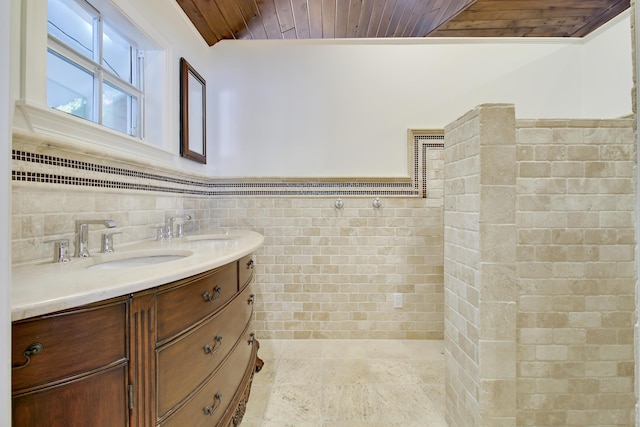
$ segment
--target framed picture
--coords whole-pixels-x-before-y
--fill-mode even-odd
[[[181,156],[201,163],[206,164],[206,82],[184,58],[180,58],[180,152]]]

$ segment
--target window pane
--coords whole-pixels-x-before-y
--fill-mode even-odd
[[[103,88],[103,103],[102,124],[115,130],[134,136],[136,136],[136,125],[137,99],[132,95],[123,91],[105,81]]]
[[[90,3],[94,0],[47,0],[49,43],[47,58],[47,105],[133,136],[141,136],[143,116],[139,116],[142,107],[143,93],[135,88],[142,88],[143,55],[139,55],[136,41],[141,36],[130,23],[113,8],[107,7],[105,17]]]
[[[97,17],[91,14],[86,10],[79,6],[77,2],[73,0],[48,0],[48,33],[69,46],[81,54],[91,59],[95,60],[94,49],[94,30]]]
[[[103,65],[107,69],[115,74],[123,80],[135,85],[133,78],[132,65],[135,64],[134,55],[135,50],[128,41],[119,34],[106,22],[103,25],[104,30],[103,39]]]
[[[63,58],[49,50],[47,56],[47,105],[60,110],[88,120],[94,120],[94,74]]]

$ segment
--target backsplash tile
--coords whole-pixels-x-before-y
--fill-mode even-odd
[[[74,220],[82,218],[112,218],[123,233],[115,237],[115,251],[127,244],[156,237],[153,226],[163,223],[166,212],[189,212],[194,219],[185,224],[186,233],[217,227],[249,228],[265,235],[265,245],[255,254],[256,270],[255,292],[257,296],[254,327],[258,335],[267,338],[424,338],[443,339],[442,182],[443,150],[440,142],[428,139],[420,140],[415,151],[423,154],[416,168],[425,179],[405,180],[382,179],[378,182],[355,179],[306,183],[288,180],[272,183],[219,182],[201,177],[105,159],[50,146],[40,149],[24,135],[14,136],[13,177],[30,177],[34,179],[14,179],[12,195],[13,264],[50,259],[54,247],[47,240],[66,238],[74,240]],[[103,230],[91,227],[90,232],[90,250],[97,251]],[[392,308],[392,293],[403,293],[404,307],[399,309]],[[372,201],[379,196],[383,204],[382,209],[374,209]],[[344,208],[339,210],[333,205],[337,197],[342,197]],[[74,178],[56,183],[50,176]],[[404,197],[402,188],[408,188],[410,196]],[[46,156],[34,155],[46,149]],[[361,196],[344,194],[352,191]]]

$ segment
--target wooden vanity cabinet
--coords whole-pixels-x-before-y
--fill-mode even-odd
[[[127,331],[128,299],[126,297],[67,311],[19,321],[12,323],[12,404],[13,426],[18,427],[43,426],[128,426],[128,361]]]
[[[253,277],[253,260],[248,256],[217,269],[128,296],[62,312],[14,322],[12,326],[12,389],[13,423],[14,427],[59,426],[151,427],[156,426],[233,426],[239,424],[244,414],[253,375],[263,365],[257,354],[258,345],[251,330],[254,297],[249,285]]]

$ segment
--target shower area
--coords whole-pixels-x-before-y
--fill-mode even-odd
[[[488,104],[477,107],[445,128],[444,246],[446,398],[447,422],[452,426],[631,426],[635,424],[634,365],[634,340],[636,272],[635,255],[636,157],[634,119],[596,120],[516,120],[514,105]]]
[[[374,209],[367,198],[344,198],[344,209],[337,210],[325,198],[252,200],[252,215],[274,225],[267,227],[226,217],[235,226],[255,227],[265,234],[265,246],[258,255],[255,328],[264,339],[413,339],[444,340],[446,417],[450,426],[509,426],[634,425],[635,240],[636,158],[634,121],[631,117],[607,120],[569,119],[516,119],[514,104],[483,104],[445,127],[444,149],[427,149],[425,159],[429,179],[427,199],[382,198],[383,209]],[[403,307],[394,309],[394,294],[402,294]],[[286,228],[287,218],[295,226]]]

